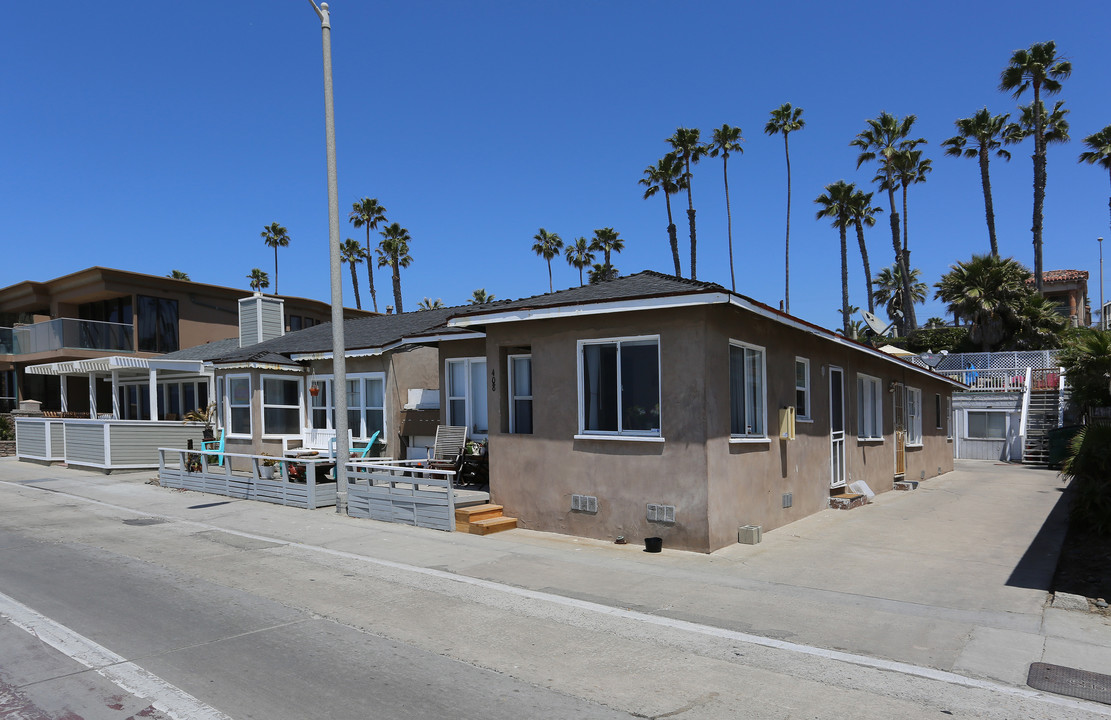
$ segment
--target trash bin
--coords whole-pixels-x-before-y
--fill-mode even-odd
[[[1048,432],[1048,454],[1047,465],[1052,468],[1059,468],[1069,452],[1069,445],[1074,437],[1084,428],[1080,424],[1052,429]]]

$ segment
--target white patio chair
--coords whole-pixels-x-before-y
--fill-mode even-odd
[[[437,429],[432,453],[429,459],[429,467],[435,469],[457,469],[465,447],[468,427],[464,426],[451,426],[439,425]]]

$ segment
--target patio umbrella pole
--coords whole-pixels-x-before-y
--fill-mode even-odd
[[[329,241],[333,362],[333,399],[335,411],[336,451],[335,475],[337,486],[336,512],[344,515],[347,511],[347,486],[346,461],[349,455],[348,419],[346,385],[345,344],[344,337],[338,194],[335,142],[334,113],[330,38],[330,19],[327,2],[318,7],[314,0],[308,0],[321,20],[323,51],[329,215]]]

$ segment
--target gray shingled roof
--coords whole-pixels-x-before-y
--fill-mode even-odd
[[[215,341],[165,354],[158,357],[159,360],[192,360],[209,361],[220,357],[228,353],[239,349],[239,341],[237,337]]]
[[[652,271],[643,272],[595,285],[587,285],[517,300],[505,300],[479,305],[468,305],[346,320],[344,324],[345,346],[350,350],[386,347],[406,338],[428,335],[444,335],[465,333],[469,330],[448,327],[446,323],[450,318],[476,314],[526,308],[584,304],[725,290],[717,284],[682,279]],[[207,358],[221,363],[249,361],[262,351],[284,355],[332,352],[333,348],[330,322],[244,348],[232,347],[217,357]]]

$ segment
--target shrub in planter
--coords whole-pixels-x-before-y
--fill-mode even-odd
[[[0,441],[9,441],[15,439],[14,424],[11,418],[6,415],[0,415]]]

